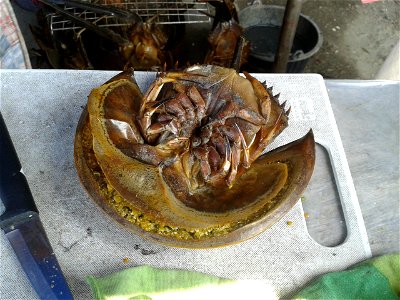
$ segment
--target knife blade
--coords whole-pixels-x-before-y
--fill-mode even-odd
[[[47,237],[39,216],[34,200],[25,177],[21,170],[21,165],[15,150],[2,115],[0,112],[0,198],[5,208],[5,212],[0,217],[0,227],[4,232],[12,247],[22,267],[33,287],[40,299],[73,299],[72,295],[50,243]]]

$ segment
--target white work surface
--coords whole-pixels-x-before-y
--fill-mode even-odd
[[[73,162],[73,143],[76,125],[90,90],[112,77],[117,72],[45,70],[11,71],[1,70],[1,110],[30,186],[44,226],[50,241],[75,298],[80,299],[90,298],[90,290],[84,279],[89,275],[101,276],[133,266],[148,265],[165,268],[174,268],[192,270],[234,279],[263,279],[275,289],[278,296],[290,295],[312,279],[324,273],[344,269],[371,256],[368,240],[356,194],[323,79],[320,75],[257,74],[256,77],[274,87],[274,93],[281,93],[280,101],[287,100],[292,107],[289,126],[277,139],[272,147],[289,142],[300,137],[312,127],[317,143],[324,147],[329,155],[330,168],[340,201],[347,233],[343,243],[334,247],[325,247],[315,242],[308,234],[302,206],[300,202],[282,219],[272,227],[260,235],[243,243],[218,249],[201,250],[176,249],[152,243],[130,233],[104,214],[88,196],[80,185]],[[1,240],[2,270],[0,276],[1,298],[31,299],[34,294],[17,263],[10,247],[2,234]],[[154,77],[153,73],[137,72],[136,77],[140,86],[147,87]],[[313,176],[310,192],[312,197],[314,184],[323,183],[327,179]],[[130,262],[124,263],[124,258],[128,258]],[[294,222],[290,227],[288,221]]]
[[[326,84],[334,113],[348,161],[364,219],[373,256],[381,255],[400,251],[400,207],[399,168],[399,128],[400,82],[383,80],[327,80]],[[324,207],[326,203],[321,203]]]

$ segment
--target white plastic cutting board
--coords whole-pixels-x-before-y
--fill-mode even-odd
[[[277,138],[272,147],[287,143],[302,136],[312,127],[317,142],[326,148],[330,156],[347,228],[347,238],[341,245],[329,248],[321,246],[310,237],[307,231],[302,206],[300,202],[282,219],[271,228],[255,238],[240,244],[219,249],[205,250],[174,249],[149,242],[126,231],[101,211],[88,196],[80,185],[73,162],[73,143],[76,125],[90,90],[112,77],[118,72],[90,71],[36,70],[19,71],[1,70],[1,111],[8,127],[35,199],[43,223],[68,282],[76,299],[90,299],[90,290],[84,279],[89,275],[101,276],[129,267],[141,265],[151,265],[156,267],[186,269],[234,279],[262,279],[270,284],[278,296],[289,295],[320,274],[344,269],[371,256],[367,237],[351,176],[322,77],[314,74],[256,74],[257,78],[274,87],[274,92],[281,94],[280,101],[288,100],[292,108],[288,128]],[[9,246],[2,235],[1,243],[2,267],[0,282],[3,298],[32,298],[32,291],[26,282]],[[141,87],[146,88],[154,78],[155,73],[137,72],[136,79]],[[128,264],[122,261],[128,257]],[[293,223],[290,227],[288,221]]]

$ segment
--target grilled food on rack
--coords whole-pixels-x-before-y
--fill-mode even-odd
[[[238,16],[235,5],[234,5],[232,0],[201,0],[204,2],[208,2],[216,7],[216,13],[214,19],[213,29],[208,38],[209,48],[204,61],[205,64],[212,64],[227,67],[234,67],[239,70],[242,65],[247,62],[250,51],[250,44],[243,36],[243,29],[239,24]],[[235,58],[239,56],[239,60],[237,61],[235,66]],[[240,43],[240,39],[242,39],[243,43]]]
[[[130,31],[130,44],[121,48],[122,54],[127,62],[127,66],[133,67],[136,70],[155,70],[160,69],[166,64],[168,55],[165,48],[168,41],[168,36],[162,25],[153,23],[153,18],[145,22],[135,23]]]

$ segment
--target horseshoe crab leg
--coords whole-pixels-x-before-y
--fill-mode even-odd
[[[154,113],[157,109],[162,103],[157,103],[156,99],[165,83],[172,82],[176,80],[169,77],[160,77],[156,79],[155,83],[146,93],[142,98],[142,101],[139,112],[139,123],[141,127],[143,136],[147,137],[146,133],[151,124],[151,118]]]

